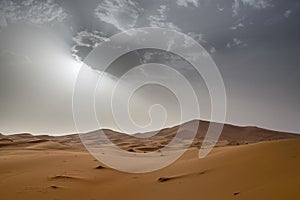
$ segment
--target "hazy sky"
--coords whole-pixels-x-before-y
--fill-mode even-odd
[[[228,101],[226,122],[241,125],[251,125],[300,133],[300,25],[300,2],[296,0],[139,0],[89,0],[85,1],[79,0],[1,0],[0,6],[0,132],[5,133],[25,132],[55,134],[75,132],[72,111],[72,93],[75,80],[81,64],[91,50],[114,34],[133,28],[150,26],[175,29],[189,35],[202,44],[211,55],[219,68],[224,80]],[[131,65],[137,65],[145,62],[158,61],[176,66],[189,77],[193,79],[193,72],[188,64],[174,55],[148,50],[144,50],[121,58],[114,63],[115,68],[121,69],[111,73],[111,77],[115,78],[129,69]],[[203,100],[202,105],[202,119],[209,119],[209,104],[205,90],[205,86],[201,85],[198,94]],[[161,96],[158,88],[156,96]],[[136,59],[138,54],[142,60]],[[105,125],[109,128],[110,122]],[[151,101],[144,103],[148,105]],[[170,106],[170,110],[175,108]]]

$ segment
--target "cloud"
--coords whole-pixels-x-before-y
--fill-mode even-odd
[[[194,39],[196,41],[201,45],[208,51],[212,54],[216,53],[217,52],[215,47],[210,44],[204,39],[204,35],[202,34],[192,32],[188,32],[190,33],[187,33],[187,35]]]
[[[220,12],[224,11],[224,7],[222,7],[218,4],[217,3],[217,8]]]
[[[193,39],[197,42],[204,46],[208,53],[204,54],[207,56],[210,54],[212,54],[216,53],[216,48],[206,42],[203,38],[203,34],[191,32],[189,33],[188,33],[186,37],[184,37],[183,43],[179,43],[170,38],[169,42],[170,46],[168,50],[166,51],[146,50],[138,52],[137,53],[141,63],[145,64],[146,63],[160,63],[165,64],[169,66],[176,66],[176,68],[181,69],[185,71],[189,64],[183,59],[179,56],[175,54],[172,53],[172,46],[179,47],[187,47],[185,48],[193,47],[194,43]],[[198,58],[199,57],[199,53],[190,51],[190,52],[185,55],[189,57],[189,59],[194,60]]]
[[[199,0],[177,0],[176,3],[178,6],[188,7],[190,5],[197,7],[199,7],[199,4],[200,6]]]
[[[79,31],[81,32],[77,32],[75,36],[72,39],[74,43],[74,44],[71,50],[72,52],[73,57],[78,61],[83,61],[88,54],[102,42],[107,41],[110,39],[106,37],[105,38],[104,34],[98,31],[94,31],[90,32],[86,31]]]
[[[181,31],[181,29],[177,26],[171,22],[167,21],[167,11],[170,9],[165,5],[160,5],[160,6],[157,10],[158,14],[155,15],[151,15],[147,17],[150,26],[153,27],[167,28],[179,31]]]
[[[233,12],[233,16],[237,16],[239,11],[242,5],[243,6],[249,6],[255,9],[265,9],[265,8],[273,6],[271,3],[271,0],[234,0],[233,4],[232,5]]]
[[[233,44],[237,46],[243,43],[242,42],[240,39],[234,38],[233,39],[234,44],[233,42]]]
[[[202,34],[195,33],[193,32],[188,32],[190,33],[186,34],[195,40],[200,43],[206,43],[206,42],[203,37],[205,36]]]
[[[1,21],[7,23],[11,23],[22,22],[40,25],[47,23],[62,22],[67,16],[67,14],[63,8],[56,4],[54,0],[25,0],[17,2],[13,2],[9,0],[4,0],[0,2],[0,13],[2,13],[2,17]]]
[[[95,12],[95,16],[100,20],[104,22],[112,25],[118,29],[122,31],[124,31],[135,27],[136,24],[139,16],[139,14],[142,10],[143,9],[138,7],[137,3],[134,2],[130,0],[105,0],[102,2],[96,7]]]
[[[243,23],[239,23],[231,27],[229,28],[233,30],[237,30],[237,29],[245,27]]]
[[[245,16],[244,16],[240,18],[235,21],[233,26],[230,27],[231,30],[237,30],[245,27],[245,22],[244,24],[245,18]]]
[[[248,5],[254,8],[258,9],[262,9],[272,6],[272,3],[271,5],[270,0],[240,0],[244,5]]]
[[[140,57],[141,59],[139,60],[143,63],[149,63],[153,62],[155,56],[160,55],[166,55],[165,51],[164,53],[159,52],[161,53],[149,51],[147,51],[143,53],[142,54]]]
[[[179,70],[183,70],[185,71],[188,66],[188,63],[184,59],[177,55],[170,52],[163,51],[159,50],[147,50],[143,52],[140,52],[141,63],[145,64],[148,63],[158,63],[166,65]]]
[[[245,47],[249,45],[245,43],[240,39],[236,38],[232,38],[234,39],[230,42],[226,44],[227,49],[228,48],[239,47]]]
[[[292,13],[292,11],[290,10],[286,10],[284,14],[284,17],[288,18]]]
[[[216,51],[215,47],[210,47],[209,51],[211,52],[209,53],[213,53],[211,54],[216,53]]]

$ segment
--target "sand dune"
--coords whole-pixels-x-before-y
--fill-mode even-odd
[[[212,200],[219,199],[300,199],[300,140],[297,135],[274,132],[252,127],[236,127],[228,125],[224,128],[219,145],[207,158],[198,159],[199,149],[195,146],[191,148],[177,161],[170,166],[155,172],[143,174],[135,174],[123,173],[109,168],[93,158],[83,147],[76,135],[55,137],[47,136],[33,136],[29,134],[21,134],[9,136],[0,135],[0,194],[2,200],[19,199],[85,199],[89,200],[104,199],[204,199]],[[152,138],[152,143],[143,143],[146,139],[138,140],[126,135],[110,131],[107,133],[117,141],[119,145],[128,150],[141,151],[150,151],[168,140],[176,128],[164,129],[167,133],[156,136],[157,142]],[[201,141],[201,136],[197,136],[196,140]]]
[[[42,135],[34,136],[28,133],[24,133],[22,134],[17,134],[8,136],[0,135],[0,147],[3,148],[26,147],[31,148],[46,148],[48,147],[54,149],[68,149],[66,148],[85,150],[77,134],[54,137],[55,136]],[[105,133],[112,142],[125,150],[128,150],[136,152],[145,152],[157,150],[169,143],[177,133],[180,126],[174,126],[176,127],[167,128],[162,130],[154,136],[147,138],[147,134],[151,135],[153,133],[139,133],[135,134],[136,137],[110,130],[104,130]],[[275,131],[268,130],[256,127],[241,127],[225,124],[217,145],[218,147],[225,146],[248,144],[266,141],[300,138],[300,135]],[[195,147],[200,148],[208,128],[209,122],[201,121],[198,129],[197,134],[191,147]],[[94,134],[98,134],[98,131],[88,133],[92,138]],[[182,125],[182,126],[194,123],[198,121],[191,121]],[[143,137],[139,137],[140,135],[144,135]]]

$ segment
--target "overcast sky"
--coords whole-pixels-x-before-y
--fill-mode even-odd
[[[139,0],[24,0],[1,0],[0,6],[0,133],[13,133],[22,132],[56,134],[76,132],[72,114],[72,94],[74,83],[82,62],[95,47],[113,35],[129,29],[149,26],[154,27],[170,28],[184,33],[192,37],[203,46],[212,57],[217,65],[222,75],[227,93],[228,102],[226,122],[241,125],[249,125],[300,133],[300,26],[300,2],[296,0]],[[176,65],[180,65],[182,71],[187,72],[187,76],[192,76],[189,64],[177,59],[174,55],[158,52],[142,51],[137,54],[128,55],[113,63],[121,70],[110,75],[116,77],[131,65],[142,64],[146,59],[150,62],[154,60],[168,64],[172,61],[177,60]],[[202,117],[209,120],[209,109],[205,109],[205,103],[210,104],[204,99]],[[143,60],[136,61],[133,55],[140,55]],[[199,92],[199,96],[209,97]],[[109,128],[110,122],[105,125]]]

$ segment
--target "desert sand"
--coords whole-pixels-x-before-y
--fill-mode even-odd
[[[155,172],[140,174],[133,174],[116,171],[105,166],[89,154],[82,145],[77,135],[59,136],[34,136],[30,134],[17,134],[8,136],[0,135],[0,192],[1,200],[19,200],[46,199],[67,200],[82,199],[86,200],[109,199],[198,199],[215,200],[238,199],[273,199],[300,199],[300,137],[297,135],[266,130],[254,127],[240,127],[229,125],[225,126],[217,146],[208,156],[202,159],[198,159],[199,145],[203,139],[204,123],[191,147],[182,157],[170,166]],[[141,153],[158,148],[168,142],[176,132],[177,127],[173,127],[162,131],[151,139],[141,139],[107,130],[107,134],[115,143],[124,149]]]

